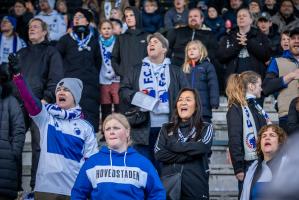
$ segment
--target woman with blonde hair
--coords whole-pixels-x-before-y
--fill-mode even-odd
[[[111,199],[119,199],[166,200],[166,194],[156,170],[149,160],[142,156],[130,146],[131,142],[130,135],[130,126],[128,121],[124,115],[117,113],[112,113],[106,117],[103,123],[103,130],[107,145],[102,147],[98,153],[88,159],[82,167],[72,190],[71,199],[78,200],[85,200],[88,198],[92,200]]]
[[[189,42],[186,46],[185,51],[185,60],[183,66],[183,71],[186,75],[191,88],[196,89],[199,93],[202,104],[202,116],[204,121],[210,123],[212,116],[212,108],[218,108],[219,104],[219,91],[218,80],[214,65],[210,61],[208,57],[208,53],[206,48],[202,42],[198,40],[194,40]]]
[[[257,159],[256,148],[256,142],[257,134],[261,127],[271,123],[268,115],[256,101],[256,98],[260,98],[262,90],[261,85],[261,79],[260,75],[252,71],[246,71],[240,74],[232,74],[228,79],[226,90],[226,94],[228,98],[227,127],[228,125],[229,149],[235,175],[239,182],[239,195],[242,190],[242,186],[245,174],[248,168],[253,161]]]

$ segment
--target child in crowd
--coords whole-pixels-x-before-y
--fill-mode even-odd
[[[290,32],[288,31],[284,31],[281,33],[281,37],[280,44],[283,52],[284,51],[289,50],[289,46],[290,36],[289,37]]]
[[[100,74],[99,76],[100,84],[101,99],[100,99],[102,115],[102,121],[110,114],[112,113],[112,103],[114,106],[114,111],[118,111],[119,98],[118,94],[120,78],[119,76],[116,76],[111,64],[111,59],[112,51],[115,41],[115,37],[112,33],[113,26],[111,21],[105,20],[100,23],[99,30],[100,34],[99,41],[101,53],[102,60]]]
[[[215,7],[213,6],[209,6],[208,9],[208,13],[207,17],[206,17],[204,22],[212,31],[218,40],[225,34],[225,27],[224,20],[219,16],[217,11]]]
[[[118,19],[110,18],[110,20],[112,24],[112,34],[115,35],[120,35],[122,33],[123,29],[123,25],[122,21],[121,21]]]
[[[122,23],[122,33],[124,33],[128,28],[127,24],[124,21],[124,16],[122,10],[119,8],[114,7],[114,8],[111,9],[111,11],[110,18],[117,19],[121,21]]]
[[[162,27],[163,27],[163,17],[160,13],[158,7],[158,2],[155,0],[145,0],[144,3],[144,9],[142,13],[142,21],[143,27],[145,32],[152,33],[156,32],[157,31]]]
[[[185,61],[183,65],[183,70],[186,74],[191,87],[195,89],[199,92],[202,105],[202,116],[205,122],[211,123],[212,113],[212,108],[218,108],[219,104],[219,89],[217,75],[213,64],[209,61],[206,47],[202,43],[202,42],[198,40],[193,40],[195,41],[190,41],[187,45],[185,49]]]

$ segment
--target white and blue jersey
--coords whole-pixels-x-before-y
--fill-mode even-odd
[[[120,200],[118,199],[127,200],[166,200],[166,193],[155,169],[149,160],[137,153],[133,148],[129,147],[127,152],[119,153],[115,151],[111,150],[104,146],[99,152],[88,159],[84,164],[79,173],[72,191],[71,200],[85,200],[88,198],[92,200]]]
[[[90,124],[84,120],[79,118],[70,120],[57,118],[48,113],[45,106],[43,104],[41,112],[32,118],[39,128],[40,132],[40,141],[41,151],[36,178],[35,191],[66,195],[70,196],[72,188],[81,167],[85,161],[85,159],[98,152],[98,147],[95,135],[93,129]]]

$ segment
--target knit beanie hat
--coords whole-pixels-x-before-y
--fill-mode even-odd
[[[4,16],[2,19],[2,21],[5,20],[9,21],[12,25],[15,30],[17,23],[17,22],[15,17],[11,16]]]
[[[91,11],[88,10],[83,8],[77,8],[74,13],[76,14],[78,12],[82,13],[89,23],[90,22],[91,22],[93,18],[93,13],[92,15]]]
[[[62,78],[64,79],[60,80],[56,87],[56,91],[55,89],[56,92],[59,86],[60,87],[62,86],[69,89],[73,96],[75,101],[75,104],[78,105],[80,101],[82,93],[83,88],[83,84],[81,80],[76,78]]]

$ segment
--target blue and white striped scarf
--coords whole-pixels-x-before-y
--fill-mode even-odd
[[[90,48],[92,47],[88,46],[88,42],[89,43],[91,38],[93,35],[92,31],[90,31],[88,35],[85,38],[81,39],[79,37],[76,33],[72,31],[71,33],[70,31],[70,36],[77,42],[78,46],[78,51],[83,51],[85,49],[89,51],[92,49]]]
[[[166,58],[164,59],[163,63],[162,63],[158,65],[154,64],[150,61],[148,57],[147,57],[143,59],[143,61],[141,71],[139,79],[139,87],[140,91],[146,92],[149,96],[153,97],[159,100],[159,101],[158,105],[154,108],[153,112],[156,114],[165,114],[169,113],[169,97],[168,90],[170,83],[170,73],[169,71],[170,59]]]
[[[45,106],[48,113],[52,115],[54,117],[60,119],[68,120],[72,119],[76,119],[83,118],[83,114],[80,106],[79,105],[75,107],[68,109],[69,110],[62,109],[56,104],[46,104]]]

